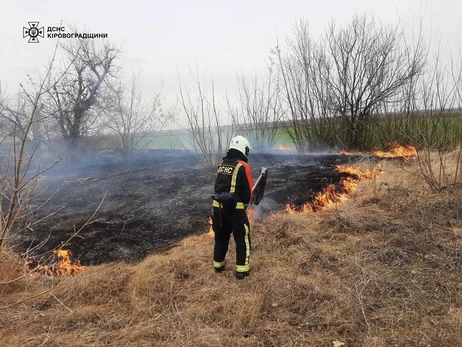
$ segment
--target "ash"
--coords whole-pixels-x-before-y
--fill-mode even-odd
[[[97,211],[91,222],[65,246],[72,251],[74,260],[80,260],[81,264],[92,265],[110,262],[138,262],[152,252],[164,251],[186,236],[202,234],[208,230],[208,218],[211,214],[211,198],[216,172],[201,167],[188,153],[178,150],[153,150],[139,152],[124,160],[111,155],[91,161],[87,160],[72,164],[60,163],[47,172],[40,180],[37,188],[44,191],[33,201],[35,209],[41,206],[29,222],[38,221],[31,229],[21,232],[18,251],[25,251],[44,240],[48,241],[37,250],[37,256],[57,247],[66,241]],[[268,167],[268,178],[264,197],[258,206],[251,207],[256,211],[255,218],[261,222],[271,213],[283,210],[286,204],[301,205],[309,201],[312,194],[321,190],[329,184],[338,184],[341,177],[334,169],[335,165],[355,161],[355,157],[343,155],[303,155],[279,153],[251,153],[249,160],[255,180],[261,167]]]

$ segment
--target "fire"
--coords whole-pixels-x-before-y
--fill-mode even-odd
[[[305,203],[299,210],[289,204],[286,206],[285,211],[289,214],[300,214],[316,212],[317,211],[327,209],[334,206],[334,205],[347,199],[347,192],[337,192],[337,187],[333,184],[326,187],[323,191],[316,193],[313,197],[311,202]],[[343,179],[339,182],[341,186],[351,186],[351,185],[348,179]]]
[[[276,149],[280,151],[292,151],[295,149],[281,145],[279,145]]]
[[[402,146],[396,143],[394,145],[393,143],[393,148],[388,152],[379,151],[379,150],[373,152],[375,156],[381,157],[384,158],[401,158],[405,161],[407,161],[411,158],[413,157],[417,157],[417,151],[415,147],[410,145],[406,146]]]
[[[371,179],[376,177],[377,175],[377,171],[368,170],[362,171],[356,169],[351,166],[344,167],[340,166],[336,166],[336,170],[341,173],[346,173],[352,176],[354,176],[358,177],[358,180],[365,179]]]
[[[285,211],[289,214],[298,214],[309,213],[327,209],[347,200],[348,195],[356,190],[357,183],[362,179],[370,179],[376,177],[377,173],[370,170],[362,171],[356,169],[352,167],[346,167],[336,166],[336,170],[341,173],[345,173],[350,176],[342,177],[338,186],[332,184],[328,186],[322,191],[317,193],[312,197],[312,201],[304,204],[301,208],[297,209],[289,204],[286,206]]]
[[[208,232],[204,234],[207,237],[214,238],[213,221],[212,217],[209,217],[208,224],[209,222],[209,230]]]
[[[49,266],[37,265],[36,270],[44,272],[46,275],[51,276],[59,277],[63,276],[74,275],[86,268],[86,266],[82,266],[79,261],[73,263],[70,258],[72,254],[70,250],[59,249],[52,251],[58,258],[58,263],[55,263]]]
[[[249,224],[253,224],[256,211],[252,208],[248,208],[247,211],[248,218],[249,222]]]

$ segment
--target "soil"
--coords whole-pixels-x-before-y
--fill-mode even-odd
[[[211,197],[216,172],[201,167],[188,153],[177,150],[153,150],[139,152],[124,160],[112,155],[72,164],[61,162],[43,174],[36,190],[43,190],[34,200],[33,209],[37,209],[31,222],[35,221],[31,228],[20,234],[19,250],[23,252],[42,241],[47,240],[35,253],[36,258],[50,250],[60,246],[72,237],[65,248],[71,250],[73,260],[78,260],[84,265],[93,265],[110,262],[137,262],[150,253],[167,249],[186,236],[208,232],[208,218],[211,214]],[[289,203],[295,206],[300,206],[309,201],[312,195],[330,184],[339,184],[342,175],[335,171],[335,165],[356,161],[357,157],[344,155],[301,155],[283,152],[274,154],[252,153],[249,158],[255,180],[261,167],[268,167],[268,178],[264,197],[259,205],[250,207],[256,210],[255,217],[257,221],[265,218],[270,212],[282,210]],[[94,215],[90,223],[72,238],[73,233],[82,227]]]

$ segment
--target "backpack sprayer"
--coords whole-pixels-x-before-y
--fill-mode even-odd
[[[255,182],[252,188],[252,198],[250,204],[258,205],[263,198],[266,185],[267,178],[268,172],[268,168],[262,167],[260,171],[260,175]],[[230,209],[235,208],[236,203],[234,197],[232,193],[223,193],[219,194],[215,194],[211,195],[212,199],[220,203],[219,210],[220,226],[222,226],[221,221],[221,206],[226,209]]]

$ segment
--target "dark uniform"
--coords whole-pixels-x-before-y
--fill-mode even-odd
[[[250,266],[249,262],[251,246],[249,221],[246,213],[246,209],[251,199],[253,183],[252,171],[250,166],[247,162],[247,157],[238,150],[231,148],[217,169],[217,175],[214,190],[216,194],[231,193],[226,195],[232,197],[232,203],[213,200],[213,228],[215,235],[215,241],[213,262],[215,270],[219,272],[224,269],[225,263],[225,258],[227,253],[231,233],[233,233],[236,246],[236,277],[244,277],[249,274]]]

